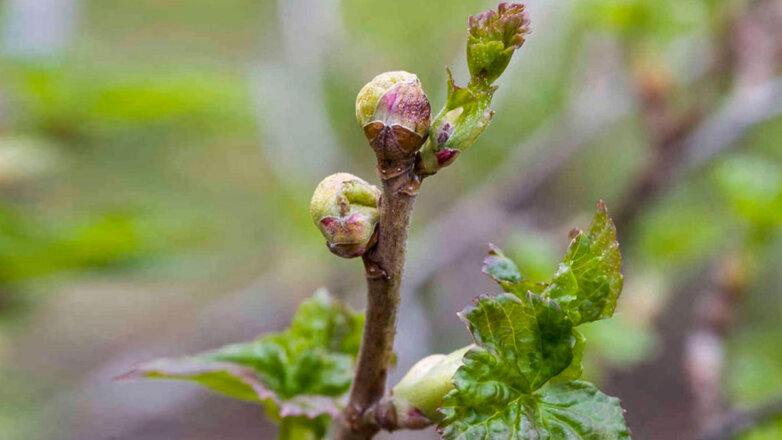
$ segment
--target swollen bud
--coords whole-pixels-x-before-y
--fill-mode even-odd
[[[316,188],[311,201],[310,214],[315,224],[326,239],[328,248],[336,255],[346,258],[354,258],[362,255],[376,243],[376,229],[379,219],[378,204],[381,193],[379,189],[360,178],[348,173],[336,173],[325,178]]]
[[[416,363],[392,390],[392,394],[397,420],[419,417],[422,415],[433,421],[437,421],[440,416],[437,410],[441,405],[443,399],[454,387],[452,380],[454,374],[463,363],[463,356],[475,346],[471,345],[455,351],[447,355],[438,354],[429,356]]]
[[[524,5],[512,3],[503,2],[498,5],[497,11],[491,10],[469,17],[469,34],[467,48],[467,59],[470,72],[473,78],[478,78],[490,84],[496,80],[506,68],[515,50],[521,47],[525,41],[525,35],[529,33],[529,19]]]
[[[377,76],[360,90],[356,103],[356,117],[379,160],[395,160],[412,156],[421,146],[426,138],[430,124],[430,103],[416,75],[403,71],[383,73]]]

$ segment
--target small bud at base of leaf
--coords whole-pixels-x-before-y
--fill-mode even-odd
[[[425,357],[415,364],[393,389],[393,397],[398,419],[418,413],[434,421],[439,420],[440,416],[438,410],[445,395],[453,389],[452,376],[462,364],[462,358],[474,346],[470,345],[457,350],[447,355],[438,354]]]

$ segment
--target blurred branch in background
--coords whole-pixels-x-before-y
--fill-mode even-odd
[[[720,421],[713,426],[707,428],[698,438],[698,440],[731,440],[736,439],[758,427],[782,416],[782,398],[775,398],[759,406],[742,410],[735,410],[723,415]]]
[[[733,146],[755,125],[777,116],[782,112],[782,82],[770,76],[779,66],[779,54],[767,50],[768,41],[779,38],[780,23],[762,29],[755,27],[755,14],[768,6],[768,2],[760,2],[745,14],[738,14],[727,25],[727,34],[733,36],[749,26],[753,26],[755,38],[751,40],[743,39],[741,43],[721,46],[721,51],[731,51],[716,58],[733,60],[728,71],[714,69],[707,71],[718,81],[720,76],[728,74],[733,80],[732,91],[719,109],[711,111],[696,99],[694,106],[699,110],[677,117],[661,103],[658,91],[640,87],[642,100],[646,101],[646,122],[656,154],[652,163],[626,197],[628,209],[617,216],[617,223],[631,229],[635,218],[673,185],[726,149]],[[614,372],[611,380],[617,393],[633,403],[628,405],[635,433],[644,436],[665,434],[676,438],[691,438],[704,426],[722,415],[721,386],[723,339],[727,330],[723,322],[736,306],[735,287],[725,285],[717,286],[714,296],[695,301],[711,278],[702,274],[695,286],[677,293],[657,324],[666,349],[655,360],[628,373]],[[689,321],[695,316],[696,328],[683,346],[679,341],[687,336],[680,323]],[[691,392],[682,392],[685,382],[679,375],[677,366],[688,372]],[[698,125],[692,124],[692,115],[711,113]],[[676,395],[677,406],[661,404]],[[760,58],[767,67],[759,70],[756,60]],[[720,264],[705,273],[710,274],[724,267]],[[657,416],[649,417],[653,408]],[[720,311],[723,316],[712,316]],[[745,79],[750,76],[754,79],[750,82]]]
[[[733,90],[719,111],[710,110],[716,106],[715,98],[693,96],[689,109],[682,111],[675,106],[675,94],[680,93],[672,86],[670,75],[664,67],[659,68],[646,65],[631,66],[636,72],[636,88],[642,116],[652,144],[653,158],[644,172],[627,193],[622,213],[614,218],[618,224],[631,225],[643,206],[653,202],[672,181],[679,181],[681,172],[693,170],[736,142],[750,128],[782,113],[782,80],[772,80],[779,64],[778,41],[782,36],[782,6],[772,1],[759,1],[745,14],[735,13],[720,32],[727,40],[717,48],[710,67],[704,75],[704,80],[718,82],[728,76]],[[634,52],[631,48],[624,48],[628,56]],[[710,112],[708,119],[701,121]]]
[[[715,265],[710,276],[712,281],[704,294],[698,298],[695,305],[693,326],[684,342],[684,360],[685,372],[688,376],[694,400],[694,411],[698,427],[712,426],[723,419],[725,408],[725,397],[722,388],[726,350],[724,341],[736,320],[736,316],[741,309],[742,297],[746,294],[747,272],[746,262],[739,256],[730,253]]]

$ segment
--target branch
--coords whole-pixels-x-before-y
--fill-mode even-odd
[[[357,364],[357,369],[351,390],[348,404],[339,427],[337,438],[341,440],[369,439],[379,431],[379,425],[366,421],[364,414],[383,397],[389,365],[390,365],[400,299],[400,286],[405,259],[405,250],[412,211],[419,183],[414,175],[412,160],[405,160],[391,165],[402,167],[406,172],[383,181],[383,194],[380,206],[380,220],[377,245],[363,256],[368,288],[368,299],[365,324]]]
[[[721,388],[725,354],[725,340],[735,320],[736,312],[745,293],[747,281],[747,268],[740,255],[731,253],[715,266],[712,275],[713,281],[708,293],[698,299],[695,306],[694,326],[685,339],[684,350],[684,367],[690,383],[697,425],[701,427],[707,427],[722,418],[725,405]]]
[[[741,435],[759,426],[774,420],[782,415],[782,397],[778,397],[757,407],[742,411],[736,411],[722,416],[721,423],[708,429],[698,437],[698,440],[731,440],[737,438]]]

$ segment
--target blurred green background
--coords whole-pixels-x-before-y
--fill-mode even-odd
[[[346,170],[378,184],[373,157],[354,118],[354,98],[360,87],[381,71],[404,69],[418,74],[435,109],[444,103],[446,64],[462,84],[467,80],[464,52],[466,17],[497,5],[487,1],[246,0],[4,0],[0,5],[0,437],[4,440],[174,440],[271,438],[273,430],[260,407],[230,401],[184,384],[111,382],[127,366],[160,356],[191,353],[284,327],[297,302],[322,285],[358,307],[363,304],[363,273],[358,263],[331,257],[308,217],[311,190],[327,174]],[[728,409],[752,407],[782,394],[782,82],[782,2],[763,0],[528,0],[533,32],[499,83],[492,126],[458,162],[425,183],[415,213],[397,350],[399,358],[395,379],[427,352],[452,350],[470,341],[455,315],[473,296],[495,290],[479,269],[489,241],[502,246],[531,278],[550,278],[573,226],[585,227],[594,204],[604,198],[617,223],[625,259],[626,286],[616,318],[588,327],[587,375],[623,400],[636,439],[689,439]],[[782,438],[782,419],[741,437],[754,440]],[[394,438],[436,438],[427,432],[396,434]]]

